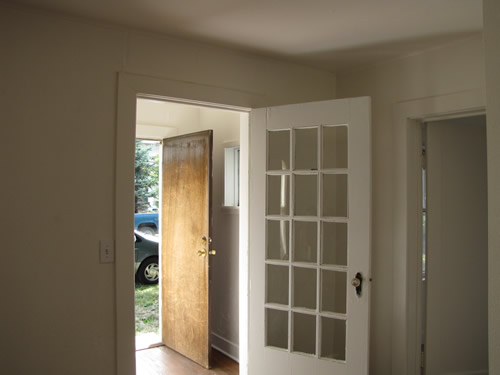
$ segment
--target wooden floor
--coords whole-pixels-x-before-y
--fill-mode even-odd
[[[203,375],[239,375],[239,367],[238,363],[217,351],[213,349],[213,368],[208,370],[170,349],[164,346],[142,350],[136,352],[136,375]]]

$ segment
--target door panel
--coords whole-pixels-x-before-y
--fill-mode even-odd
[[[369,98],[357,98],[293,105],[255,110],[251,112],[250,229],[250,283],[249,374],[339,374],[362,375],[368,373],[368,353],[370,277],[370,197],[371,187],[370,164],[370,109]],[[359,271],[362,284],[359,297],[351,283]]]
[[[210,211],[212,148],[212,130],[165,139],[163,143],[162,237],[161,257],[162,317],[162,339],[164,344],[205,367],[209,368],[211,355],[210,334],[209,257],[207,253],[203,254],[203,250],[208,251],[209,241],[202,241],[203,236],[209,240],[211,229]]]
[[[431,122],[427,125],[427,234],[426,279],[427,287],[426,336],[426,375],[457,374],[488,374],[488,352],[487,265],[488,259],[487,226],[486,120],[484,115],[477,117]]]

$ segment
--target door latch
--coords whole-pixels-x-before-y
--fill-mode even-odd
[[[216,254],[216,250],[212,249],[213,250],[207,250],[208,245],[212,242],[212,239],[209,237],[203,236],[201,240],[202,244],[202,249],[197,251],[197,255],[200,257],[204,257],[208,254],[210,255],[214,255]]]
[[[363,280],[362,275],[359,271],[351,281],[351,284],[354,288],[355,286],[356,294],[359,297],[361,297],[362,290],[362,286]]]

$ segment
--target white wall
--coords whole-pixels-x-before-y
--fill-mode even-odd
[[[500,188],[500,104],[500,3],[496,0],[484,0],[484,27],[486,75],[487,118],[488,179],[488,202],[489,210],[488,214],[489,226],[489,256],[488,260],[489,268],[488,278],[489,282],[489,342],[490,374],[500,374],[500,335],[500,230],[500,198],[499,194]]]
[[[116,374],[116,352],[115,269],[113,264],[99,264],[98,251],[99,239],[114,239],[117,73],[122,71],[232,89],[252,93],[252,107],[333,98],[335,94],[335,75],[321,71],[171,38],[166,38],[82,20],[33,11],[2,4],[0,8],[0,74],[2,123],[0,134],[3,183],[1,189],[3,215],[1,225],[3,235],[2,270],[0,274],[2,307],[0,314],[0,361],[3,372],[14,374]]]
[[[426,52],[351,71],[338,72],[337,77],[337,97],[351,97],[367,95],[372,97],[372,107],[373,189],[372,268],[373,278],[371,320],[370,374],[375,375],[391,374],[392,351],[391,336],[393,320],[402,318],[393,315],[393,285],[399,281],[393,278],[393,221],[398,220],[393,214],[394,194],[392,190],[394,147],[393,138],[394,128],[399,125],[393,122],[395,104],[407,101],[459,92],[484,87],[484,61],[481,35]]]
[[[240,118],[239,113],[206,109],[200,109],[200,127],[214,130],[213,159],[213,190],[212,213],[213,217],[212,248],[216,249],[217,253],[211,260],[211,289],[212,333],[216,335],[211,342],[234,357],[238,358],[238,310],[238,294],[239,234],[239,214],[238,209],[233,210],[223,207],[224,201],[224,149],[230,141],[239,144]]]

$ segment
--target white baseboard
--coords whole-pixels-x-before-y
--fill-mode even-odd
[[[232,342],[214,333],[213,332],[211,336],[212,342],[212,347],[237,362],[239,362],[239,345]]]

